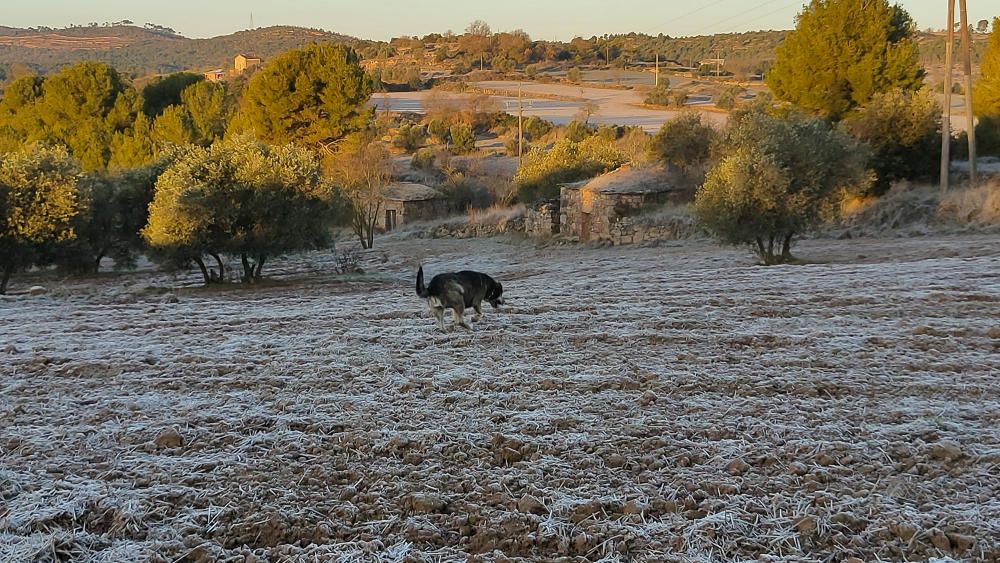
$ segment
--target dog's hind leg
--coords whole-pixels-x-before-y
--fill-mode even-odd
[[[431,310],[437,321],[439,328],[443,331],[445,331],[444,318],[444,307],[436,307],[432,306]]]
[[[464,307],[458,306],[453,309],[454,318],[455,324],[463,327],[467,329],[472,329],[465,321],[464,316]]]

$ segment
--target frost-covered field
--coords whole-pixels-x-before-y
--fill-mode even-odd
[[[814,264],[756,268],[746,253],[692,241],[656,248],[535,248],[518,242],[391,240],[365,263],[368,279],[336,279],[330,253],[276,262],[275,282],[253,289],[199,289],[191,277],[145,272],[80,281],[16,280],[47,285],[50,294],[0,299],[0,561],[425,561],[480,560],[726,561],[746,559],[861,560],[1000,560],[1000,247],[993,236],[896,240],[808,241],[797,252]],[[508,307],[487,313],[472,332],[441,333],[411,287],[418,261],[431,273],[467,265],[494,273],[507,287]]]

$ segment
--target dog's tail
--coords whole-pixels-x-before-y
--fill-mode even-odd
[[[425,287],[423,275],[422,264],[418,269],[416,281],[416,293],[419,297],[423,298],[427,298],[429,295],[428,289]]]

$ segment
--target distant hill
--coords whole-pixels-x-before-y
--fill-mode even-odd
[[[322,30],[288,26],[260,28],[207,39],[192,39],[184,37],[167,28],[147,24],[147,27],[124,25],[77,27],[58,29],[21,29],[0,26],[0,61],[9,65],[18,63],[28,65],[38,72],[46,74],[83,60],[97,60],[111,65],[121,71],[136,76],[170,73],[185,70],[202,71],[217,68],[232,68],[234,55],[247,53],[267,60],[283,52],[315,42],[347,43],[359,48],[370,43],[355,38]]]
[[[453,54],[461,49],[461,37],[428,36],[423,43],[406,37],[389,45],[317,29],[288,26],[260,28],[207,39],[192,39],[181,36],[171,29],[153,24],[140,26],[125,21],[111,24],[59,29],[41,28],[21,29],[0,26],[0,85],[16,66],[22,72],[23,64],[44,75],[83,60],[96,60],[109,64],[135,78],[187,70],[198,72],[220,68],[232,69],[234,55],[244,53],[268,60],[283,52],[315,42],[347,43],[372,59],[407,51],[401,43],[415,43],[421,53],[426,48],[425,64],[434,56],[433,49],[447,43],[446,51]],[[686,37],[653,36],[633,33],[584,39],[579,37],[565,43],[538,41],[529,44],[535,61],[552,46],[554,60],[578,64],[603,64],[608,52],[626,55],[633,61],[651,63],[656,55],[689,65],[706,58],[722,57],[732,71],[748,74],[762,70],[775,57],[775,50],[788,31],[758,31]],[[916,37],[920,50],[921,63],[928,66],[940,65],[944,57],[944,36],[940,33],[917,32]],[[986,34],[974,34],[974,64],[985,47]]]

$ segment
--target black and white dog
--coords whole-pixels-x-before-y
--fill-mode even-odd
[[[435,275],[427,286],[424,285],[422,265],[417,271],[416,292],[419,297],[426,299],[441,329],[444,330],[444,309],[453,309],[455,324],[467,328],[471,328],[464,320],[464,309],[473,308],[475,312],[472,321],[478,321],[482,314],[481,303],[486,300],[494,309],[504,304],[502,285],[487,274],[466,270],[450,273],[443,273]]]

